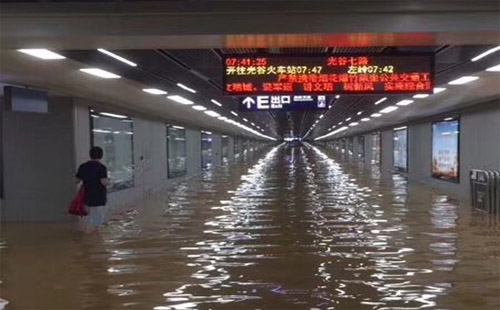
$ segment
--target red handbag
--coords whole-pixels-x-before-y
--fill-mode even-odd
[[[68,211],[71,214],[81,216],[87,216],[88,214],[87,210],[86,209],[84,200],[85,196],[85,191],[83,186],[81,186],[78,192],[72,201]]]

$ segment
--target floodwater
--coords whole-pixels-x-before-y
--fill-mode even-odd
[[[99,235],[82,235],[70,224],[9,224],[2,227],[1,297],[10,301],[8,309],[282,309],[500,309],[500,225],[497,218],[471,211],[470,207],[422,185],[410,183],[398,175],[380,175],[375,166],[372,170],[336,158],[327,151],[310,146],[296,147],[283,145],[260,153],[242,163],[207,170],[203,176],[180,182],[172,191],[148,198],[138,206],[117,210],[113,213],[109,227]]]

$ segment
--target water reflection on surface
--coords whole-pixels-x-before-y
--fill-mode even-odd
[[[204,309],[494,309],[499,307],[499,278],[500,234],[498,221],[490,216],[472,213],[468,207],[422,185],[409,183],[399,175],[383,175],[376,168],[364,169],[358,164],[335,160],[333,154],[309,145],[298,147],[281,145],[242,163],[208,170],[202,177],[189,179],[178,184],[173,190],[146,200],[138,206],[116,211],[109,227],[101,236],[83,236],[73,230],[71,224],[6,224],[2,238],[2,297],[11,301],[12,309]]]

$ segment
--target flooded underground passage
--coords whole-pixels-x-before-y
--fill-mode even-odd
[[[187,1],[133,0],[0,0],[0,310],[481,310],[500,310],[500,8],[498,0],[369,0],[191,0]]]
[[[423,185],[410,183],[398,175],[381,175],[380,169],[365,170],[330,151],[305,143],[301,145],[283,144],[258,151],[232,168],[218,167],[205,171],[202,176],[180,182],[163,195],[146,198],[140,205],[114,211],[106,228],[100,235],[82,236],[65,224],[44,224],[6,225],[2,235],[2,251],[6,253],[2,261],[2,280],[9,282],[2,293],[16,301],[12,309],[353,309],[495,309],[498,305],[499,224],[487,215],[463,207],[461,203]]]

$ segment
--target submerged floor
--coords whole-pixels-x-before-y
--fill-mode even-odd
[[[10,224],[2,227],[1,296],[11,302],[9,309],[283,309],[498,309],[500,305],[500,226],[498,219],[472,211],[469,207],[419,184],[413,184],[396,175],[381,177],[376,169],[370,172],[355,164],[337,164],[326,151],[311,146],[297,147],[282,145],[245,162],[208,171],[201,177],[181,182],[172,192],[144,201],[141,205],[114,213],[108,230],[100,236],[84,236],[74,230],[71,224]]]

